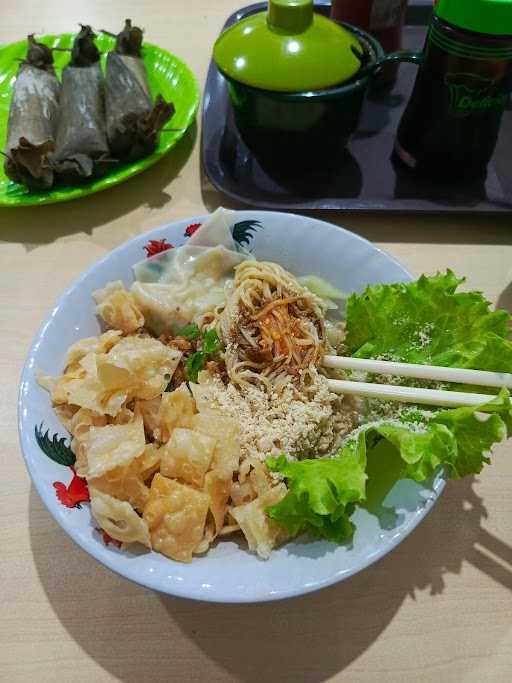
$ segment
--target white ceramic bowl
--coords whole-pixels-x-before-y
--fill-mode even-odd
[[[42,423],[53,433],[68,436],[53,411],[48,394],[37,385],[35,373],[38,369],[51,374],[60,374],[66,349],[80,338],[98,334],[99,329],[91,293],[112,280],[122,280],[128,286],[133,278],[131,267],[144,257],[143,247],[151,239],[165,239],[176,247],[186,241],[185,230],[189,224],[202,222],[205,217],[199,216],[165,226],[140,236],[112,251],[89,270],[63,295],[42,326],[33,343],[23,372],[19,397],[19,433],[25,460],[34,485],[49,511],[66,532],[87,552],[115,572],[142,585],[173,595],[217,602],[253,602],[285,598],[312,591],[349,577],[381,558],[405,538],[425,516],[442,490],[445,481],[440,477],[427,488],[407,480],[398,481],[385,495],[381,509],[389,514],[383,516],[365,509],[358,509],[354,515],[357,528],[352,544],[337,546],[325,541],[297,540],[274,552],[268,561],[260,560],[234,541],[221,541],[203,557],[197,557],[188,565],[174,562],[155,552],[142,552],[106,546],[97,532],[87,504],[78,509],[67,509],[56,499],[53,481],[69,482],[72,473],[45,456],[36,442],[34,428]],[[242,211],[236,213],[234,222],[250,220],[260,222],[249,246],[257,258],[275,261],[297,275],[318,274],[346,292],[362,290],[366,285],[410,280],[411,276],[399,263],[367,241],[347,231],[311,218],[274,212]]]

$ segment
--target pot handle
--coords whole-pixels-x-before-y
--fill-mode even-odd
[[[406,62],[414,64],[418,66],[422,64],[424,60],[424,52],[416,52],[404,50],[399,51],[387,54],[367,68],[367,74],[373,77],[387,64]]]

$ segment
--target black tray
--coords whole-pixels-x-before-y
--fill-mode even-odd
[[[330,170],[312,172],[295,178],[278,176],[263,170],[242,141],[234,124],[225,81],[212,61],[207,79],[203,102],[201,152],[203,168],[216,189],[238,202],[254,206],[283,209],[335,209],[377,211],[469,212],[504,213],[512,211],[512,110],[506,111],[496,153],[490,165],[486,182],[459,185],[434,183],[418,179],[405,169],[395,168],[390,158],[396,129],[414,82],[416,67],[409,65],[401,65],[398,80],[392,92],[371,94],[366,102],[358,132],[350,144],[345,156]],[[421,50],[432,10],[432,0],[411,0],[404,31],[404,48]],[[229,17],[224,29],[253,13],[266,9],[266,3],[258,3],[243,8]],[[328,15],[330,3],[316,2],[316,11]]]

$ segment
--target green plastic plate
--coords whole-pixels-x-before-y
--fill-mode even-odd
[[[150,88],[153,98],[159,93],[167,100],[173,102],[176,111],[166,127],[177,129],[176,132],[162,132],[159,145],[153,154],[132,164],[121,164],[115,167],[110,174],[90,183],[77,186],[61,186],[50,190],[35,192],[8,179],[3,170],[3,163],[0,163],[0,206],[16,207],[61,202],[83,197],[108,188],[130,178],[151,166],[172,149],[193,121],[197,111],[200,96],[197,81],[187,66],[171,53],[151,44],[143,44],[143,57],[147,68]],[[3,46],[0,50],[0,149],[3,149],[7,133],[7,124],[13,84],[20,60],[25,57],[27,49],[27,40]],[[51,47],[70,48],[73,42],[74,34],[37,36],[37,40]],[[113,48],[115,39],[99,33],[95,41],[102,54],[103,67],[107,52]],[[63,67],[69,62],[69,52],[55,52],[54,58],[56,71],[60,79]]]

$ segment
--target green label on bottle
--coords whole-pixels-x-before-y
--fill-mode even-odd
[[[444,80],[449,90],[450,98],[450,109],[453,114],[468,115],[477,112],[481,113],[490,111],[503,110],[507,103],[508,96],[496,81],[473,74],[467,73],[448,73]]]

